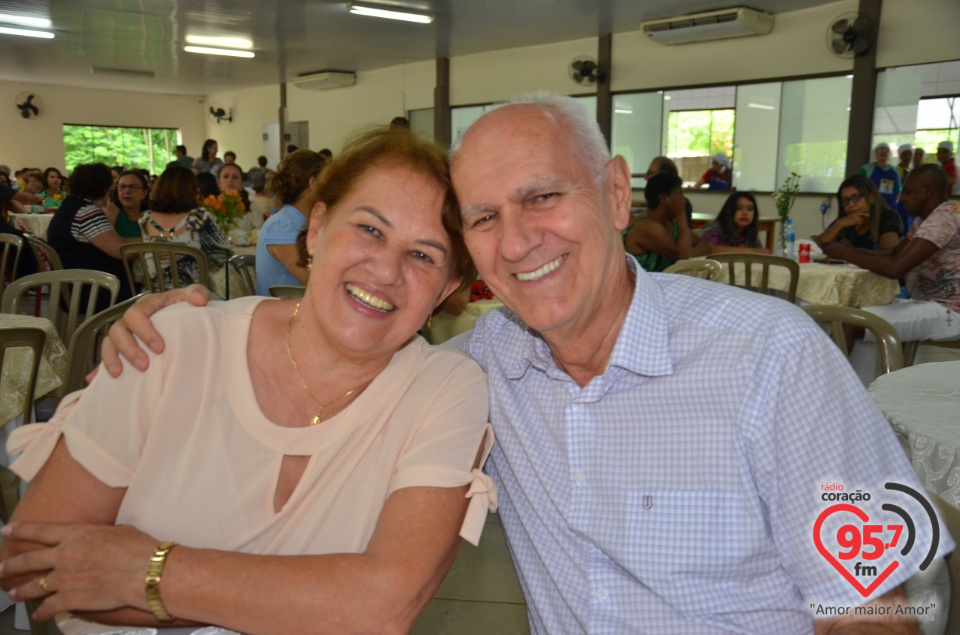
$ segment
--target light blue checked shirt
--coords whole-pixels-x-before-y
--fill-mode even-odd
[[[815,519],[829,504],[822,500],[821,484],[833,482],[872,493],[872,502],[860,506],[876,519],[888,480],[922,490],[899,442],[837,348],[803,312],[785,301],[685,276],[643,273],[627,258],[637,278],[631,307],[605,372],[582,389],[556,366],[545,343],[508,311],[493,312],[477,321],[474,331],[452,342],[475,357],[489,375],[491,419],[498,440],[486,468],[500,488],[500,514],[527,602],[532,633],[555,635],[577,633],[787,634],[812,632],[811,602],[853,607],[866,601],[817,551],[812,540]],[[917,523],[916,548],[871,597],[884,593],[914,574],[932,541],[921,506],[908,509]],[[839,514],[832,516],[823,535],[836,535]],[[947,535],[940,542],[939,555],[951,552],[953,543]]]

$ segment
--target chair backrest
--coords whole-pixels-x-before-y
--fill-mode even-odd
[[[54,248],[48,242],[33,234],[26,233],[25,236],[30,247],[39,266],[45,271],[52,271],[64,269],[61,258]]]
[[[305,293],[305,287],[296,285],[277,285],[269,287],[270,296],[285,299],[293,299],[302,298]]]
[[[32,351],[32,362],[25,375],[18,373],[22,377],[15,382],[18,389],[14,394],[19,396],[19,388],[23,386],[22,402],[17,405],[16,412],[24,414],[24,422],[29,422],[32,414],[33,398],[38,372],[46,339],[46,334],[41,328],[25,327],[6,328],[0,326],[0,368],[9,373],[11,369],[5,366],[7,349],[19,347],[29,347]],[[4,401],[12,396],[4,394]],[[0,420],[0,428],[6,423]]]
[[[730,252],[732,253],[712,254],[708,258],[726,264],[728,268],[729,284],[771,295],[782,295],[784,291],[770,288],[770,268],[781,268],[785,270],[789,277],[786,299],[791,303],[795,302],[800,269],[798,264],[791,259],[764,254]],[[756,270],[757,265],[760,269],[759,281],[757,281]]]
[[[23,240],[18,236],[12,234],[0,233],[0,266],[0,293],[1,295],[5,286],[6,272],[10,270],[10,280],[15,279],[17,273],[21,251],[23,247]]]
[[[723,274],[723,268],[721,264],[713,260],[705,259],[690,259],[678,261],[664,270],[665,273],[676,273],[695,277],[712,281],[718,280]]]
[[[228,260],[227,275],[229,278],[231,273],[236,274],[232,276],[232,281],[235,287],[230,290],[229,299],[239,297],[254,295],[256,290],[255,255],[235,255]]]
[[[131,293],[138,293],[132,262],[139,262],[142,275],[143,291],[160,292],[186,286],[194,282],[209,287],[208,261],[206,255],[202,250],[185,244],[159,240],[155,241],[129,244],[122,246],[120,251]],[[197,280],[181,280],[178,264],[181,258],[191,257],[197,263]],[[149,273],[151,269],[157,273],[152,278]]]
[[[23,415],[24,424],[32,419],[35,386],[46,339],[46,334],[42,329],[26,327],[6,328],[0,327],[0,376],[7,374],[7,389],[4,393],[4,400],[16,399],[15,412]],[[8,523],[13,510],[19,499],[19,491],[20,479],[4,466],[0,466],[0,519],[4,523]],[[30,349],[32,357],[27,365],[17,364],[16,377],[12,376],[15,370],[7,355],[8,349],[25,347]],[[8,422],[0,420],[0,428]]]
[[[90,317],[77,327],[69,341],[67,352],[67,376],[64,385],[64,392],[68,393],[84,388],[86,375],[90,373],[101,361],[100,346],[110,326],[122,317],[126,310],[144,294],[141,294],[113,306]]]
[[[96,313],[97,300],[100,293],[109,293],[109,305],[114,305],[121,285],[119,279],[112,275],[101,271],[78,269],[67,269],[56,271],[48,271],[25,276],[9,284],[2,297],[0,307],[4,313],[20,313],[26,306],[25,297],[28,291],[36,289],[38,294],[43,287],[49,287],[50,291],[46,317],[55,324],[62,340],[68,342],[78,325]],[[88,296],[85,306],[81,307],[81,299],[84,295]],[[30,315],[34,314],[31,306]]]
[[[829,327],[832,338],[844,353],[849,355],[847,340],[843,327],[848,326],[863,328],[872,332],[876,339],[880,352],[881,374],[901,369],[904,365],[904,360],[901,341],[897,332],[887,321],[876,315],[867,311],[851,307],[830,305],[809,305],[803,308],[816,322]]]

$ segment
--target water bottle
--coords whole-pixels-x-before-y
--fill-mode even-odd
[[[796,260],[795,240],[795,232],[793,226],[793,222],[792,218],[788,218],[786,222],[785,236],[786,244],[786,255],[784,256],[792,260]]]

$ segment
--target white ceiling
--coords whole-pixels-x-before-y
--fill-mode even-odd
[[[321,70],[367,71],[411,62],[591,37],[604,34],[639,30],[640,21],[732,6],[730,0],[411,0],[405,4],[427,8],[438,16],[433,25],[419,25],[348,14],[345,3],[331,0],[41,0],[0,0],[0,13],[51,18],[56,36],[52,41],[0,34],[0,80],[197,95],[224,90],[281,83],[303,73]],[[249,60],[184,53],[182,49],[186,34],[246,36],[253,40],[256,58]],[[833,0],[755,0],[752,7],[775,13],[828,4]],[[153,72],[153,78],[91,73],[93,67]]]

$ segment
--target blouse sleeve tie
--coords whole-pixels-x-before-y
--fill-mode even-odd
[[[472,470],[473,478],[466,496],[470,501],[461,530],[460,536],[475,546],[478,545],[488,511],[496,511],[498,507],[496,487],[491,478],[480,469],[476,468]]]
[[[13,431],[10,435],[7,442],[7,451],[8,455],[21,454],[19,458],[11,464],[10,469],[27,481],[32,480],[36,475],[52,453],[61,434],[61,429],[59,423],[30,423],[22,426]]]

